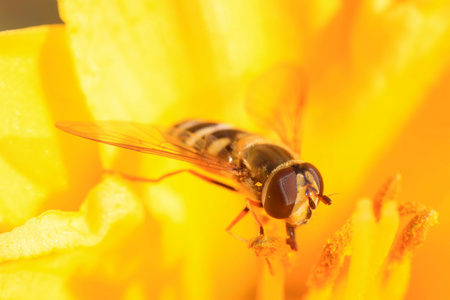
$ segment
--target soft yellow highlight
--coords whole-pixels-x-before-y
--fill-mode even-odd
[[[372,212],[370,200],[363,200],[358,203],[358,207],[352,219],[353,232],[352,245],[352,259],[350,265],[347,284],[346,294],[343,298],[352,299],[361,299],[369,281],[371,276],[370,262],[375,241],[375,219]]]
[[[54,130],[54,122],[58,119],[70,118],[70,114],[76,114],[81,118],[89,118],[88,113],[81,102],[83,98],[73,74],[69,51],[65,43],[65,30],[63,26],[45,26],[22,31],[4,32],[0,34],[1,63],[0,68],[0,87],[1,97],[0,122],[0,212],[0,229],[8,230],[49,209],[76,209],[80,203],[70,203],[59,198],[67,193],[75,197],[83,197],[95,180],[98,180],[98,158],[95,152],[96,146],[88,143],[72,146],[72,140]]]

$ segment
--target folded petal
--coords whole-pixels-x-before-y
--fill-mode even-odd
[[[72,200],[86,193],[94,178],[98,177],[98,158],[95,145],[84,143],[72,144],[75,140],[63,134],[59,134],[53,125],[55,121],[77,118],[89,119],[89,114],[83,102],[84,98],[77,85],[77,80],[74,75],[63,26],[45,26],[21,30],[2,32],[0,36],[0,75],[2,103],[0,126],[0,167],[2,171],[0,181],[0,228],[9,229],[50,208],[76,208],[80,203]],[[72,194],[74,198],[64,197]]]
[[[128,241],[135,238],[143,229],[143,208],[137,198],[121,180],[113,177],[106,179],[90,192],[85,202],[78,212],[49,211],[31,220],[11,231],[0,235],[0,260],[4,263],[0,265],[2,276],[0,277],[2,297],[18,299],[24,299],[32,295],[45,295],[54,299],[64,299],[76,296],[110,296],[115,292],[124,293],[130,284],[118,284],[114,291],[107,291],[107,281],[130,282],[137,269],[148,268],[148,264],[136,265],[136,257],[142,258],[140,252],[128,247]],[[149,243],[144,241],[141,246],[151,258],[152,252]],[[146,232],[151,235],[158,227],[154,227]],[[90,286],[89,282],[99,282],[94,286]],[[83,284],[87,285],[80,289]]]

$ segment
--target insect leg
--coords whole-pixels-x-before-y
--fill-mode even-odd
[[[286,229],[287,233],[286,244],[288,244],[294,252],[298,250],[298,248],[295,235],[295,227],[291,226],[290,224],[286,223]]]
[[[231,235],[245,242],[246,243],[248,243],[249,242],[245,239],[231,232],[231,230],[242,218],[246,216],[249,210],[250,209],[246,206],[240,213],[230,224],[226,229],[227,232]]]
[[[187,172],[205,181],[222,187],[232,191],[238,191],[235,187],[225,184],[214,179],[206,176],[194,170],[188,169],[182,169],[165,174],[158,178],[153,179],[149,178],[135,176],[122,173],[120,173],[122,177],[123,177],[131,181],[143,182],[156,183],[162,181],[162,180],[171,176],[179,174],[185,172]],[[108,170],[105,171],[108,173],[114,173],[114,171]]]
[[[214,179],[206,176],[194,170],[187,169],[189,170],[185,170],[193,175],[197,176],[197,177],[206,181],[207,182],[212,183],[227,189],[233,191],[237,192],[238,191],[235,187],[225,184]]]
[[[267,263],[269,272],[271,276],[275,276],[274,269],[273,271],[272,265],[267,257],[265,258],[267,259],[265,259]]]
[[[250,210],[254,218],[258,224],[260,228],[260,235],[264,235],[264,230],[261,221],[260,221],[252,208],[252,206],[255,206],[262,207],[260,202],[257,202],[252,200],[248,198],[246,198],[247,206]]]
[[[246,198],[247,205],[240,213],[230,224],[226,229],[227,232],[231,235],[247,243],[249,242],[245,239],[231,232],[231,230],[242,218],[246,216],[249,211],[251,211],[252,215],[258,224],[260,228],[260,235],[264,235],[264,230],[260,221],[257,217],[255,213],[252,208],[252,206],[262,207],[261,203],[256,201],[250,200],[252,199]]]

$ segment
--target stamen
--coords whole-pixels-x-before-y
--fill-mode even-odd
[[[334,283],[339,274],[340,268],[344,261],[344,257],[350,254],[350,244],[352,233],[351,222],[347,221],[340,230],[333,234],[333,236],[327,241],[318,264],[309,280],[309,286],[316,288],[321,288]]]
[[[391,254],[391,262],[397,261],[399,262],[406,258],[410,258],[414,250],[419,246],[423,244],[426,238],[429,228],[434,225],[437,224],[438,214],[436,211],[430,208],[426,208],[415,216],[410,222],[404,230],[397,245],[393,250]]]
[[[389,178],[379,190],[375,196],[373,200],[373,208],[376,221],[379,222],[381,215],[381,209],[383,205],[387,200],[391,200],[398,199],[398,195],[400,191],[401,174],[400,176],[399,174],[394,177]]]

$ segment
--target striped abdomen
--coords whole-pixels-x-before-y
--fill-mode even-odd
[[[234,128],[227,124],[190,120],[175,125],[171,130],[171,135],[181,141],[188,146],[200,151],[205,151],[227,163],[230,163],[239,168],[244,168],[248,170],[248,175],[253,182],[252,189],[259,189],[265,182],[274,169],[283,164],[294,159],[293,155],[287,150],[256,135],[240,130]],[[260,193],[257,190],[258,198]],[[244,184],[249,188],[250,186]]]
[[[176,125],[171,129],[170,134],[186,145],[202,152],[203,151],[220,159],[227,163],[239,166],[238,158],[236,150],[237,141],[249,134],[241,130],[238,130],[227,124],[200,121],[198,120],[189,120]]]

